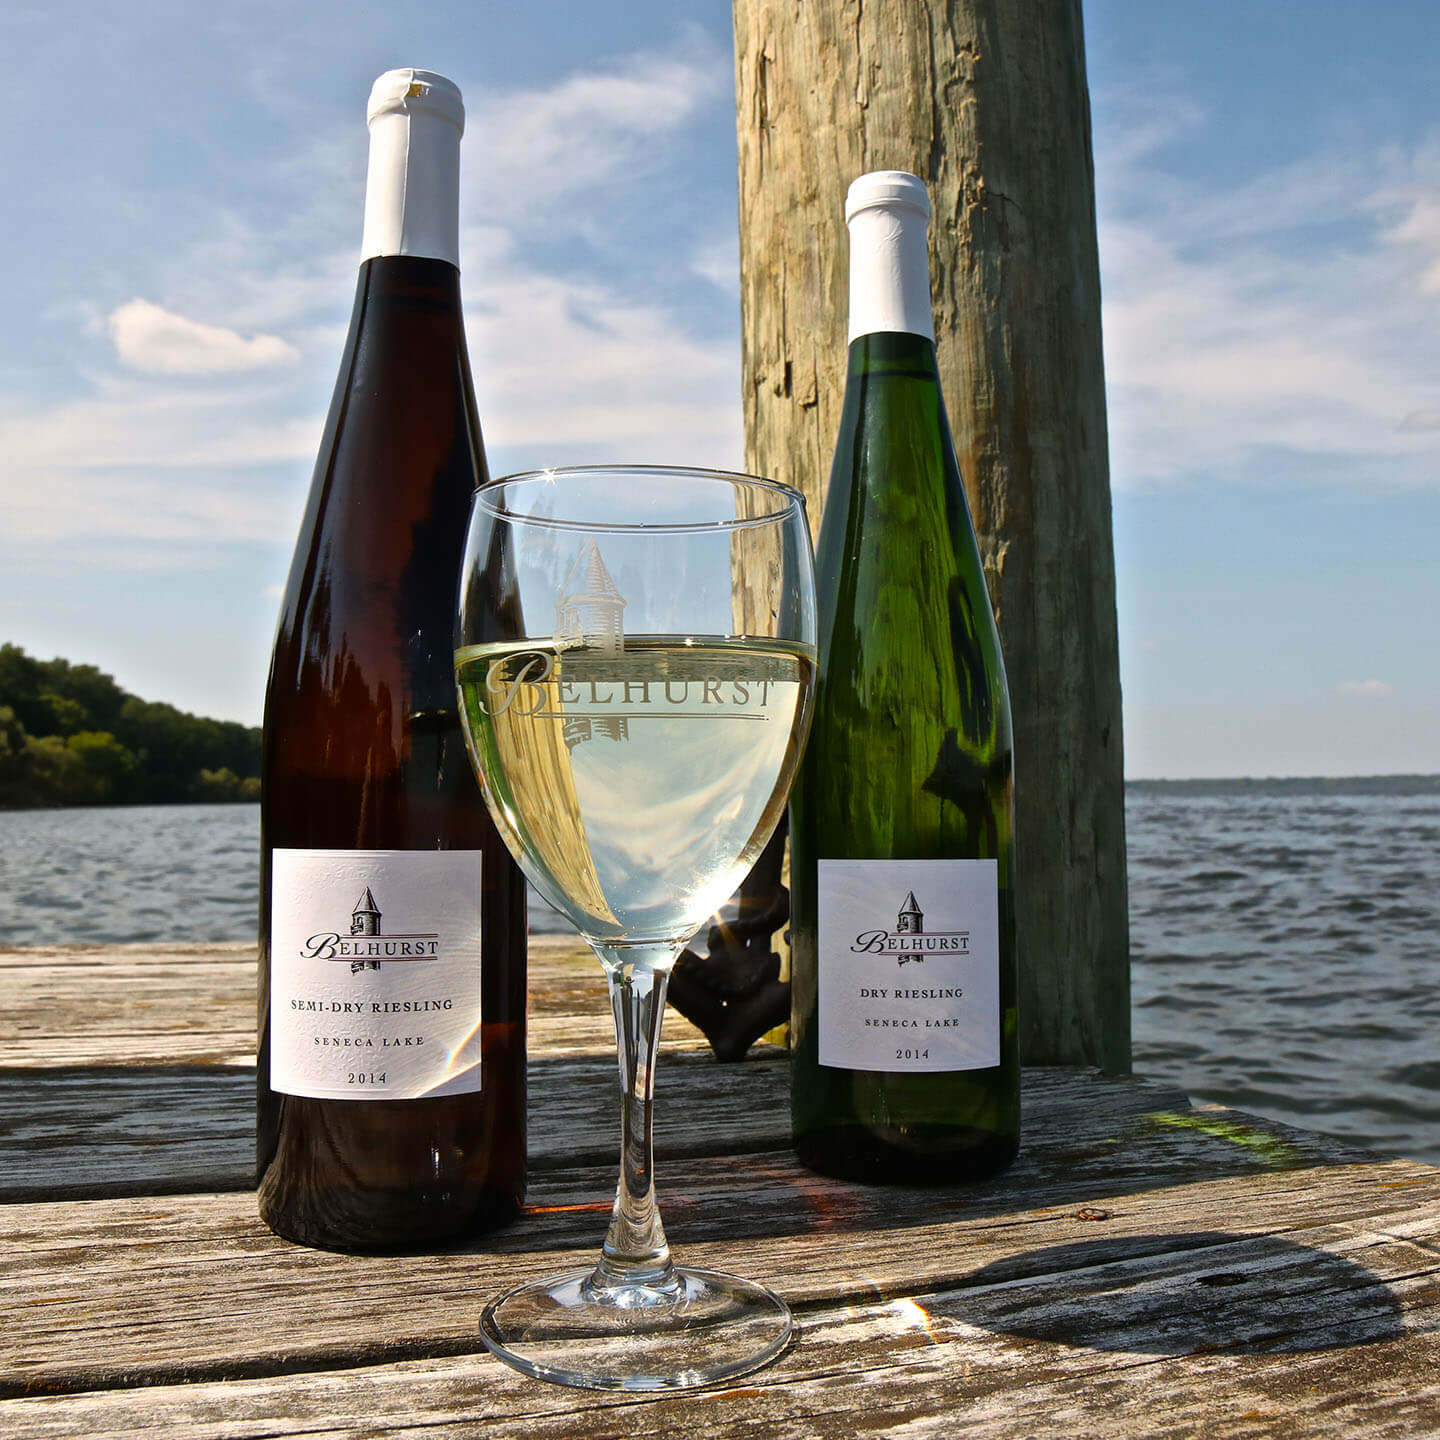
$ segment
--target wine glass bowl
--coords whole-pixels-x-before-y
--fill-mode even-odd
[[[590,942],[608,974],[622,1073],[621,1173],[610,1228],[598,1264],[518,1287],[486,1308],[481,1324],[486,1346],[518,1369],[564,1383],[629,1390],[690,1387],[736,1376],[777,1355],[791,1332],[790,1312],[762,1286],[720,1273],[674,1266],[654,1195],[651,1148],[654,1063],[669,971],[686,942],[729,896],[767,841],[784,807],[809,722],[816,626],[812,561],[802,499],[774,482],[721,472],[654,467],[589,467],[515,475],[481,488],[474,496],[460,594],[455,671],[468,749],[500,832],[532,883]]]

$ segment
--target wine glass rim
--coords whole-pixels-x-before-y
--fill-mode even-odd
[[[562,530],[675,533],[736,530],[778,524],[794,513],[805,514],[804,496],[799,490],[782,482],[745,473],[712,468],[620,462],[609,464],[546,467],[516,472],[483,482],[473,493],[473,504],[508,522]],[[495,503],[495,494],[504,489],[554,483],[569,478],[593,477],[605,474],[670,477],[711,480],[729,484],[734,491],[746,488],[762,490],[776,495],[786,503],[763,515],[699,521],[668,520],[631,522],[611,519],[580,520],[516,513]]]

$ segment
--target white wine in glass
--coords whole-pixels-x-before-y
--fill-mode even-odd
[[[800,495],[773,482],[719,472],[651,467],[593,467],[510,476],[475,492],[461,580],[456,674],[470,755],[501,834],[531,881],[591,944],[608,975],[622,1075],[621,1173],[609,1230],[598,1263],[519,1286],[485,1308],[481,1334],[491,1351],[523,1371],[561,1383],[628,1390],[671,1389],[719,1382],[764,1364],[783,1350],[792,1329],[782,1300],[752,1281],[673,1264],[656,1203],[651,1155],[654,1069],[669,971],[686,943],[731,894],[767,841],[784,808],[808,727],[815,662],[814,578],[808,533]]]

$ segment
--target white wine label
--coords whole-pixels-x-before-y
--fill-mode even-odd
[[[271,947],[270,1054],[272,1088],[283,1093],[320,1098],[405,1099],[479,1091],[481,1083],[481,851],[274,850],[273,855]]]
[[[998,872],[996,860],[845,860],[818,862],[818,1036],[820,1064],[852,1070],[925,1073],[989,1068],[1000,1061]]]

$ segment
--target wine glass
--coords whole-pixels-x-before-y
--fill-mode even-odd
[[[622,1390],[661,1390],[715,1383],[766,1363],[784,1348],[793,1327],[786,1304],[763,1287],[738,1277],[673,1264],[657,1207],[651,1160],[654,1070],[669,972],[686,943],[729,896],[768,839],[782,811],[808,728],[816,642],[813,565],[802,498],[774,481],[705,470],[612,465],[514,475],[479,488],[473,499],[460,592],[456,673],[469,752],[498,828],[530,881],[588,940],[608,975],[622,1079],[621,1166],[610,1225],[598,1263],[520,1285],[485,1307],[480,1330],[488,1349],[521,1371],[564,1384]]]

